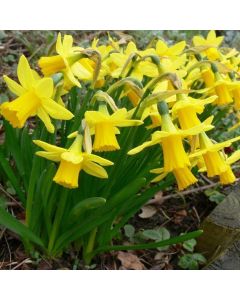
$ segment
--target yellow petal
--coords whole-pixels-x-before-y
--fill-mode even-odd
[[[62,54],[63,52],[63,47],[61,39],[61,33],[59,33],[57,38],[56,47],[56,51],[58,54]]]
[[[43,99],[42,101],[42,105],[45,110],[52,118],[56,119],[65,120],[69,120],[73,118],[74,116],[71,112],[62,106],[51,99]]]
[[[91,80],[93,76],[93,73],[86,69],[81,63],[78,62],[74,64],[71,67],[71,69],[73,73],[77,78],[78,76],[78,79],[83,80]]]
[[[37,114],[38,116],[42,121],[46,127],[47,129],[50,133],[54,133],[55,129],[52,123],[51,124],[51,120],[49,116],[42,107],[39,107],[37,111]]]
[[[55,152],[60,154],[67,151],[65,148],[60,147],[53,145],[50,144],[42,141],[40,140],[33,140],[34,144],[35,144],[40,147],[46,151],[51,152]]]
[[[238,150],[234,152],[231,156],[226,159],[228,160],[226,160],[229,165],[233,164],[234,163],[240,159],[240,150]]]
[[[3,78],[6,83],[8,87],[11,92],[18,96],[20,96],[27,91],[25,90],[27,89],[25,89],[20,85],[16,82],[7,76],[5,75],[4,74]]]
[[[147,147],[149,147],[153,145],[158,143],[158,140],[157,142],[149,141],[147,142],[145,142],[141,145],[132,149],[126,154],[131,155],[132,155],[136,154],[140,152]]]
[[[183,51],[186,45],[186,42],[184,41],[182,41],[178,43],[169,48],[168,53],[166,54],[171,55],[176,55],[176,56],[181,54]]]
[[[61,158],[62,160],[70,162],[74,164],[80,164],[83,160],[83,155],[80,153],[76,153],[69,151],[65,152],[64,151],[61,155]]]
[[[156,51],[159,56],[165,56],[163,55],[167,52],[168,48],[167,44],[164,42],[164,41],[160,40],[156,43]]]
[[[89,161],[85,162],[84,160],[83,165],[83,170],[90,175],[101,178],[108,178],[108,175],[105,169],[102,167],[98,165],[93,162]]]
[[[44,78],[40,80],[39,80],[35,87],[35,91],[37,95],[41,98],[51,98],[53,94],[54,87],[52,78]]]
[[[70,35],[64,35],[63,40],[63,49],[64,53],[68,54],[70,51],[72,47],[73,43],[73,37]]]
[[[205,45],[206,43],[205,39],[203,37],[199,36],[194,36],[193,38],[193,42],[194,46],[196,46]]]
[[[64,73],[67,77],[70,82],[74,85],[78,87],[81,87],[81,84],[79,82],[74,76],[70,68],[68,66],[65,71],[64,72]]]
[[[109,160],[103,158],[99,156],[92,154],[83,154],[83,156],[92,161],[100,164],[103,166],[109,166],[115,164]]]
[[[216,34],[214,30],[213,30],[209,31],[209,32],[207,36],[207,41],[211,43],[215,43],[214,42],[216,38]]]
[[[204,123],[204,122],[199,125],[189,129],[183,130],[179,130],[179,133],[180,131],[182,136],[187,136],[196,135],[203,131],[208,131],[214,128],[214,126],[209,124],[209,125]],[[208,120],[207,118],[207,123],[209,123],[209,121],[213,118],[209,118]]]
[[[151,181],[152,183],[161,181],[163,179],[168,175],[167,171],[166,173],[163,173],[157,176],[152,180]]]
[[[129,55],[133,53],[138,51],[136,46],[134,42],[130,41],[127,46],[125,52],[128,56]]]
[[[61,156],[60,153],[54,152],[36,151],[38,152],[34,153],[39,156],[55,162],[59,162],[61,160]]]
[[[19,81],[23,87],[24,88],[27,90],[31,89],[35,81],[33,75],[32,71],[26,58],[23,54],[20,58],[17,69],[17,73]]]
[[[85,113],[85,117],[86,121],[90,126],[100,122],[109,121],[109,116],[106,115],[98,111],[86,111]]]
[[[151,170],[150,169],[150,173],[157,174],[163,173],[164,169],[165,168],[156,168]]]

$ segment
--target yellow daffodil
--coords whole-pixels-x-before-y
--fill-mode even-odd
[[[78,134],[75,139],[71,146],[67,149],[55,146],[39,140],[34,140],[34,143],[46,151],[36,151],[36,155],[40,156],[52,161],[56,162],[60,162],[59,167],[53,179],[57,183],[65,187],[70,189],[78,187],[78,179],[81,169],[90,175],[101,178],[108,178],[107,171],[101,166],[109,166],[114,164],[110,161],[90,153],[82,152],[82,142],[83,136]]]
[[[240,150],[236,150],[232,155],[227,158],[226,157],[226,162],[228,166],[227,165],[227,170],[219,175],[220,181],[220,183],[224,185],[227,184],[234,183],[236,180],[236,178],[231,168],[231,164],[232,164],[239,160],[240,158]]]
[[[120,149],[120,147],[116,138],[117,128],[120,127],[137,126],[143,124],[143,122],[139,120],[128,120],[128,111],[124,108],[120,109],[116,111],[111,115],[109,113],[105,104],[100,106],[99,111],[87,111],[85,114],[85,119],[90,128],[94,128],[95,135],[93,147],[93,150],[98,151],[114,151]]]
[[[54,90],[53,81],[51,78],[41,78],[31,69],[25,56],[22,55],[20,58],[17,71],[20,84],[14,81],[7,76],[4,76],[4,79],[11,91],[18,96],[14,101],[3,103],[0,107],[1,113],[7,121],[8,120],[13,127],[22,128],[28,118],[37,115],[43,122],[50,133],[54,132],[54,127],[51,122],[50,117],[55,119],[68,120],[72,118],[73,114],[61,105],[55,102],[52,98]]]
[[[200,133],[200,132],[209,130],[213,128],[213,126],[202,123],[195,127],[185,130],[181,130],[176,128],[173,123],[170,116],[167,112],[167,105],[165,102],[164,106],[165,112],[161,113],[162,122],[161,131],[156,131],[152,134],[151,141],[146,142],[139,146],[129,151],[128,154],[131,155],[135,154],[143,150],[144,148],[161,143],[162,144],[164,160],[164,172],[170,172],[176,169],[181,169],[190,166],[190,162],[187,154],[185,151],[183,144],[183,137],[195,135]]]
[[[186,42],[184,41],[179,42],[175,44],[172,46],[168,47],[168,46],[164,41],[160,40],[156,43],[156,53],[161,57],[163,56],[170,57],[174,56],[172,57],[178,56],[182,53],[186,46]]]
[[[223,157],[220,152],[223,148],[228,147],[234,142],[240,140],[240,136],[235,138],[233,138],[224,142],[214,144],[208,136],[203,132],[201,133],[200,134],[200,146],[201,150],[200,150],[199,154],[202,154],[205,164],[207,171],[207,172],[208,177],[213,177],[217,175],[219,175],[227,171],[228,167],[228,165]]]
[[[68,82],[68,86],[73,85],[71,86],[76,86],[80,87],[80,84],[76,77],[80,80],[91,80],[92,78],[93,68],[92,68],[88,58],[82,58],[82,54],[81,52],[82,48],[78,47],[73,47],[73,39],[71,35],[64,35],[63,42],[61,38],[61,34],[59,32],[56,44],[56,51],[58,55],[47,57],[41,57],[38,63],[44,75],[47,76],[54,74],[58,72],[62,72],[66,78]]]
[[[205,39],[201,36],[194,36],[193,38],[193,42],[194,46],[209,46],[209,48],[202,52],[211,60],[215,60],[219,58],[220,58],[220,54],[217,48],[219,47],[219,46],[222,42],[224,38],[223,36],[217,37],[216,38],[216,34],[214,30],[211,30],[208,34],[206,39]]]
[[[214,103],[217,105],[226,105],[233,102],[233,98],[231,94],[231,91],[238,89],[240,86],[240,82],[236,81],[233,81],[229,78],[220,74],[219,72],[215,72],[214,74],[215,76],[215,80],[214,84],[210,87],[209,87],[208,91],[211,94],[215,93],[213,94],[217,95],[217,98]]]
[[[177,117],[179,121],[182,130],[183,129],[188,129],[201,124],[201,122],[198,117],[197,114],[201,114],[204,110],[205,105],[206,105],[213,102],[217,97],[218,96],[212,96],[205,99],[195,99],[182,94],[176,95],[179,100],[173,105],[172,109],[172,113],[173,117]]]

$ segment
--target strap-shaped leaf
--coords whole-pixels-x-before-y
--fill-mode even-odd
[[[2,168],[7,176],[12,185],[16,191],[19,198],[22,202],[23,203],[25,203],[25,197],[23,192],[21,189],[20,184],[12,169],[9,164],[9,163],[2,153],[1,148],[0,151],[0,164]]]
[[[3,208],[0,205],[0,224],[1,224],[12,231],[19,235],[22,238],[30,241],[41,247],[44,247],[43,243],[40,238],[37,237],[31,230],[18,220],[15,218]]]

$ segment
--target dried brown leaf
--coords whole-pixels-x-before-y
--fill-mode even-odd
[[[148,204],[161,205],[164,203],[165,199],[163,196],[163,192],[161,191],[157,192],[154,196],[154,198],[149,200],[148,203]]]
[[[139,217],[144,219],[147,218],[151,218],[157,211],[158,210],[154,207],[155,206],[147,205],[141,208],[142,212],[139,215]]]
[[[135,255],[131,253],[127,252],[119,251],[117,257],[121,262],[122,266],[121,270],[122,269],[124,269],[131,270],[129,269],[136,270],[142,270],[145,268],[143,264],[141,262],[139,258]]]

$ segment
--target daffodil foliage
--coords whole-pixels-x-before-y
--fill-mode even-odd
[[[240,89],[239,73],[240,57],[238,50],[221,47],[224,37],[217,37],[214,31],[210,31],[206,37],[195,36],[189,46],[184,40],[171,46],[161,39],[152,41],[146,49],[138,49],[133,41],[123,43],[110,37],[104,45],[94,38],[90,48],[83,48],[74,43],[71,35],[57,36],[55,54],[39,58],[37,71],[32,68],[24,55],[20,56],[17,71],[16,81],[5,75],[4,80],[11,93],[10,99],[0,105],[0,111],[3,124],[4,139],[0,147],[0,174],[3,187],[10,183],[16,193],[20,206],[25,210],[25,220],[17,220],[4,207],[0,206],[0,223],[19,235],[28,251],[39,251],[48,256],[58,256],[71,246],[79,250],[87,264],[97,253],[118,248],[111,243],[126,223],[157,191],[171,187],[180,191],[199,184],[200,173],[221,184],[233,184],[236,180],[231,165],[240,159],[240,152],[237,147],[240,137],[236,135],[224,140],[214,138],[217,132],[228,132],[239,127]],[[192,238],[198,235],[199,231],[164,241],[164,245]],[[160,242],[153,245],[132,245],[137,249],[162,246]],[[234,116],[233,122],[228,126],[224,122],[230,114]],[[224,149],[229,148],[234,142],[236,147],[226,154]]]

